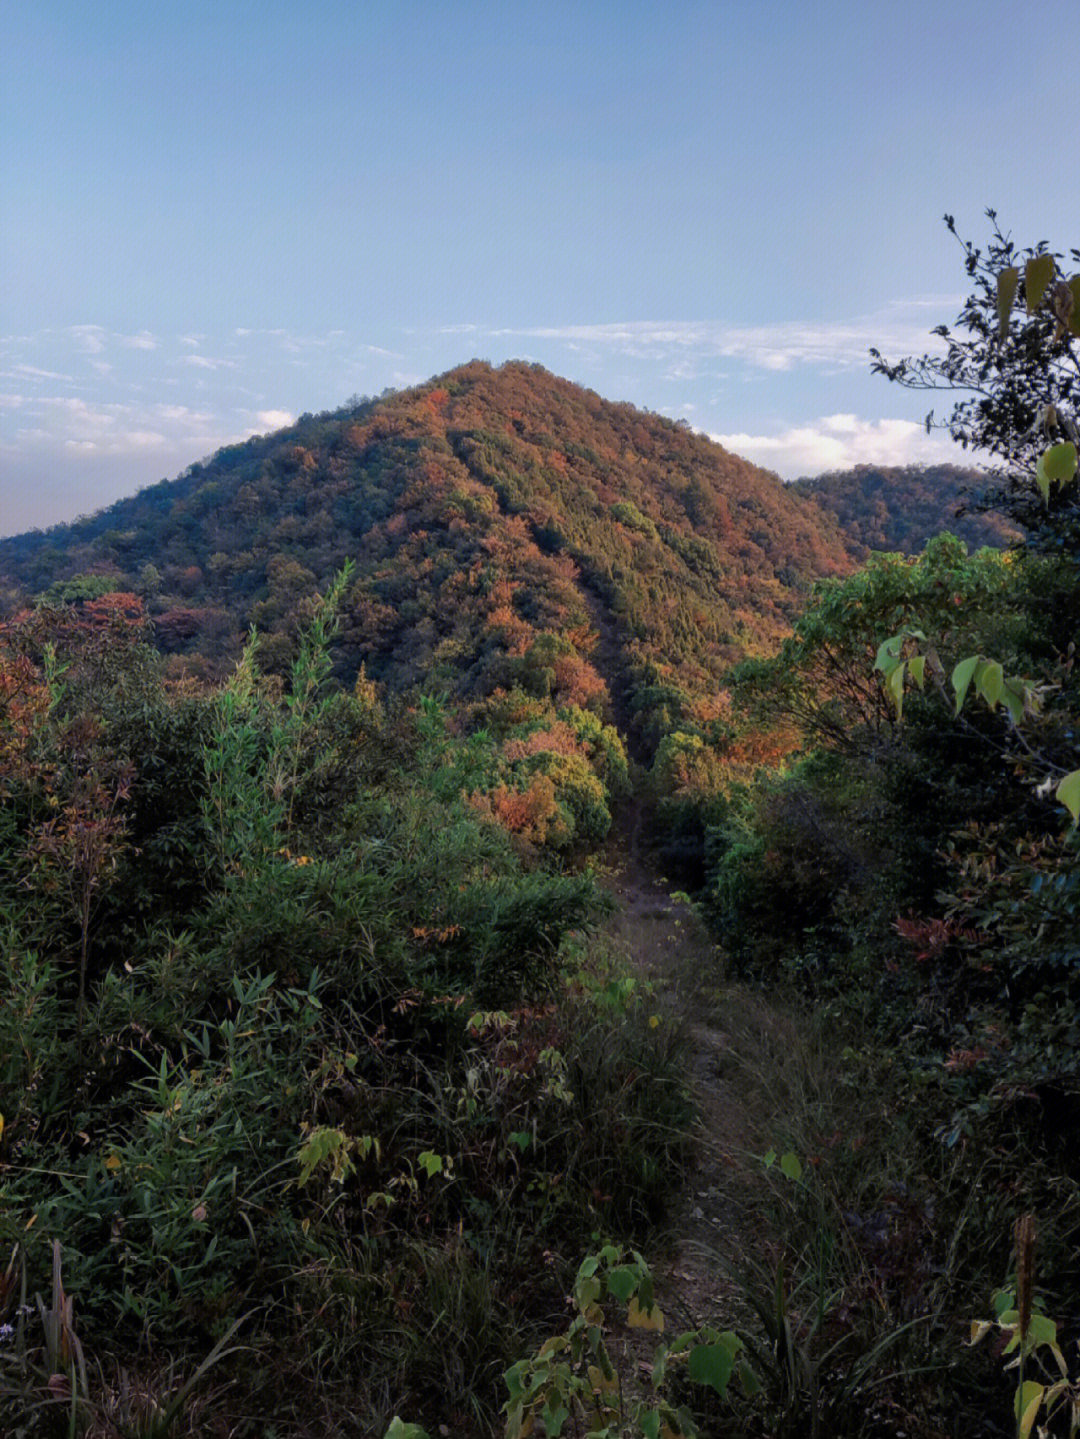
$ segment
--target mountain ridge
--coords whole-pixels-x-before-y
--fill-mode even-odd
[[[600,695],[605,686],[593,663],[598,605],[617,640],[636,718],[648,730],[647,711],[675,709],[717,689],[724,670],[743,655],[770,648],[800,608],[814,579],[851,570],[852,561],[834,520],[772,476],[676,422],[601,397],[522,361],[495,368],[477,360],[414,388],[331,413],[304,416],[285,430],[226,448],[182,474],[75,524],[0,541],[0,578],[10,596],[64,587],[87,575],[145,596],[160,647],[186,665],[220,673],[234,656],[249,624],[260,628],[266,668],[285,671],[298,621],[346,558],[356,562],[338,649],[342,675],[359,668],[399,689],[427,683],[469,697],[520,684],[575,704]]]

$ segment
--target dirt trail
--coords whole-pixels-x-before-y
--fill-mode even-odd
[[[684,1026],[689,1045],[692,1090],[699,1117],[697,1161],[685,1193],[671,1217],[667,1252],[649,1256],[662,1302],[684,1324],[733,1323],[733,1306],[740,1307],[722,1267],[701,1250],[718,1250],[737,1260],[740,1242],[734,1218],[733,1172],[736,1154],[745,1150],[747,1140],[745,1118],[738,1103],[726,1100],[723,1072],[729,1047],[720,1017],[719,984],[722,970],[716,946],[690,906],[678,898],[644,852],[646,814],[641,803],[632,800],[619,815],[603,855],[605,884],[620,906],[608,925],[608,934],[633,967],[655,982],[669,1012]]]

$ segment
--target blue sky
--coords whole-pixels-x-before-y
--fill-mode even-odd
[[[926,348],[931,327],[954,318],[966,282],[958,248],[940,221],[953,212],[963,234],[984,238],[989,205],[1022,242],[1078,243],[1080,206],[1072,176],[1080,138],[1058,42],[1077,33],[1073,0],[1045,0],[1023,10],[1000,0],[805,4],[805,0],[531,3],[166,0],[161,4],[43,0],[7,9],[0,83],[0,534],[75,516],[177,471],[222,443],[390,386],[406,386],[471,358],[529,357],[606,395],[678,417],[787,477],[863,460],[893,463],[952,455],[946,439],[921,434],[926,402],[868,375],[868,346],[896,355]]]

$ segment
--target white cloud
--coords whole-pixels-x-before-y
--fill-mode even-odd
[[[144,330],[134,335],[116,335],[115,338],[120,345],[126,348],[138,350],[154,350],[158,348],[158,340],[149,332]]]
[[[572,347],[590,343],[633,358],[657,360],[674,359],[664,377],[673,381],[693,377],[693,360],[724,358],[739,359],[765,371],[782,372],[801,364],[834,369],[866,366],[868,350],[873,346],[890,356],[934,349],[939,343],[929,332],[928,319],[959,308],[960,296],[924,296],[891,302],[873,313],[849,319],[814,322],[793,319],[761,326],[741,326],[711,321],[633,321],[597,324],[573,324],[523,329],[505,328],[485,331],[493,337],[517,337],[561,341]],[[440,334],[471,333],[480,329],[473,324],[440,329]]]
[[[271,409],[269,410],[261,410],[256,413],[256,418],[262,428],[273,430],[290,426],[295,422],[295,417],[290,411]]]
[[[23,363],[19,363],[12,366],[10,370],[2,373],[8,376],[16,376],[36,380],[47,380],[73,383],[73,377],[64,373],[47,370]]]
[[[709,437],[736,454],[778,472],[785,480],[863,464],[894,466],[947,462],[964,463],[964,456],[947,436],[936,431],[928,435],[921,423],[898,419],[864,420],[852,414],[834,414],[768,435],[747,433],[713,434]]]
[[[101,353],[105,347],[104,337],[106,332],[102,326],[94,324],[69,325],[68,331],[84,353],[93,354]]]
[[[213,370],[224,368],[237,368],[237,361],[224,358],[214,358],[193,354],[189,354],[180,357],[177,363],[200,369]]]

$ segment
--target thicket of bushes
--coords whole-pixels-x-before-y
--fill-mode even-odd
[[[362,677],[352,693],[333,686],[328,650],[344,576],[312,616],[287,685],[261,677],[254,641],[228,684],[210,692],[165,686],[137,606],[120,595],[94,595],[20,616],[0,636],[0,936],[0,1241],[13,1260],[1,1281],[0,1428],[13,1435],[76,1431],[153,1433],[153,1418],[223,1337],[229,1349],[184,1406],[187,1424],[224,1376],[235,1382],[210,1410],[235,1433],[373,1432],[400,1406],[444,1418],[460,1432],[482,1432],[499,1398],[498,1376],[554,1306],[590,1232],[614,1233],[657,1217],[683,1157],[690,1114],[671,1030],[650,1028],[637,987],[605,969],[588,939],[606,902],[589,874],[559,861],[607,832],[609,793],[626,779],[622,745],[595,715],[520,695],[497,698],[471,724],[432,701],[386,707]],[[538,776],[546,780],[544,823],[516,822]],[[50,1291],[55,1241],[59,1241],[58,1287],[41,1320],[24,1306]]]

